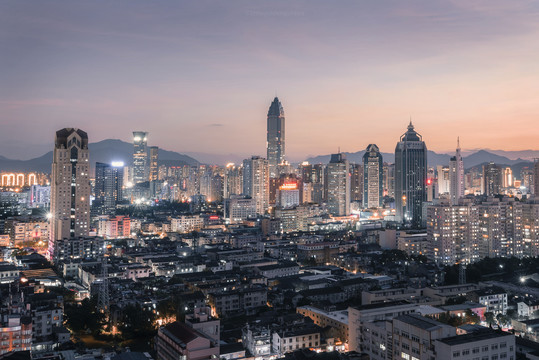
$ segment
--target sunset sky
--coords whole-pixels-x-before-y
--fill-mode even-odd
[[[431,151],[452,152],[460,135],[462,148],[486,148],[512,150],[539,149],[539,2],[514,0],[412,1],[393,0],[315,1],[147,1],[0,1],[0,156],[27,159],[51,150],[55,131],[64,127],[78,127],[88,132],[91,143],[112,137],[130,141],[133,129],[149,131],[149,144],[180,152],[228,153],[265,155],[266,113],[275,94],[279,97],[285,110],[287,157],[295,162],[311,154],[325,154],[337,151],[358,151],[375,142],[383,152],[392,152],[410,117]]]

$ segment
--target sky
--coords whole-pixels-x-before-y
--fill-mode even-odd
[[[286,118],[286,155],[293,162],[312,155],[361,150],[375,142],[383,152],[391,152],[411,119],[431,151],[446,152],[454,150],[459,135],[463,149],[485,148],[511,150],[539,149],[539,2],[514,0],[435,0],[243,1],[180,1],[102,1],[33,1],[5,0],[0,3],[0,155],[17,159],[35,158],[52,149],[55,131],[64,127],[76,127],[87,131],[91,143],[112,137],[131,142],[133,130],[149,131],[148,144],[174,151],[265,156],[267,110],[276,94],[283,104]]]

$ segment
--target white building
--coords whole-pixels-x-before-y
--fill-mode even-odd
[[[469,360],[480,359],[503,360],[516,360],[515,345],[515,336],[507,332],[497,331],[490,329],[486,329],[470,333],[446,338],[435,341],[434,347],[435,351],[435,358],[438,360]]]

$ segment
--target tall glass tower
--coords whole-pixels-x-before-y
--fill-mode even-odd
[[[283,108],[281,103],[277,97],[275,97],[269,109],[267,119],[267,158],[269,165],[269,172],[270,178],[276,178],[279,176],[278,171],[278,165],[282,163],[285,159],[285,117]]]
[[[415,131],[411,121],[410,122],[407,132],[401,136],[400,141],[397,143],[395,151],[395,190],[396,212],[397,218],[405,223],[409,224],[415,228],[423,227],[423,204],[427,198],[426,186],[427,178],[427,147],[421,136]]]
[[[363,174],[364,178],[363,185],[363,207],[368,208],[377,208],[382,205],[383,193],[383,159],[378,147],[374,144],[369,144],[363,157],[363,167],[364,171]]]
[[[147,165],[148,161],[147,148],[147,132],[135,131],[133,133],[133,142],[134,146],[133,159],[133,183],[135,184],[143,182],[148,181],[148,176]]]

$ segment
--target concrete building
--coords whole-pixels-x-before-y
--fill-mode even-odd
[[[243,163],[244,167],[243,176],[243,194],[249,196],[256,201],[256,205],[257,213],[262,215],[265,214],[269,206],[269,173],[268,160],[254,155],[251,159],[246,159]]]
[[[227,221],[232,224],[240,223],[247,219],[256,217],[257,211],[256,200],[250,197],[242,195],[232,195],[227,199],[225,200],[224,209],[224,216]]]
[[[435,356],[436,360],[464,360],[485,359],[516,360],[515,345],[515,336],[507,332],[497,331],[490,329],[486,329],[481,331],[476,331],[471,333],[449,337],[442,339],[436,340],[434,344]]]
[[[51,205],[49,257],[56,261],[56,250],[55,243],[60,240],[71,239],[88,236],[90,223],[90,197],[91,193],[90,178],[90,168],[88,144],[88,135],[80,129],[66,128],[56,132],[51,179]]]
[[[445,338],[456,335],[456,328],[418,315],[411,314],[396,317],[393,321],[392,337],[393,343],[393,353],[395,358],[413,360],[417,359],[422,360],[429,360],[436,357],[434,351],[434,344],[436,340]]]
[[[186,324],[178,322],[174,322],[163,327],[159,328],[155,341],[155,346],[158,360],[175,360],[179,359],[192,360],[207,360],[214,359],[219,357],[219,345],[214,342],[213,339],[205,335]]]
[[[374,144],[369,144],[363,157],[363,172],[364,176],[363,185],[363,208],[377,208],[382,205],[383,195],[383,159],[378,147]]]
[[[134,144],[133,153],[133,183],[136,184],[148,181],[148,165],[147,142],[147,132],[139,131],[133,131],[133,146]]]
[[[358,307],[348,307],[349,321],[349,351],[361,351],[362,339],[362,335],[365,330],[364,325],[368,322],[390,320],[398,316],[408,314],[415,313],[417,309],[417,305],[402,301],[398,301],[392,302],[378,304],[365,305]]]
[[[344,153],[339,153],[337,154],[332,154],[330,161],[326,168],[326,182],[327,206],[329,213],[335,216],[348,216],[350,213],[350,187],[349,164]]]
[[[320,348],[321,344],[321,328],[315,325],[309,324],[304,325],[298,325],[283,329],[280,329],[272,333],[272,351],[275,355],[282,356],[286,353],[305,348]]]

